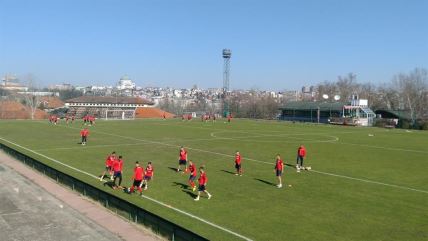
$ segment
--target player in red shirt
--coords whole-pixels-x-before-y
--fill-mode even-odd
[[[297,162],[296,166],[297,172],[300,172],[300,168],[301,169],[305,170],[305,167],[303,165],[304,158],[306,155],[306,150],[304,146],[302,145],[298,148],[297,153]]]
[[[116,156],[116,152],[114,151],[109,155],[108,155],[105,161],[105,169],[100,178],[100,181],[103,181],[104,177],[106,173],[109,173],[111,177],[109,178],[113,179],[112,174],[111,176],[112,171],[112,167],[114,160],[115,162]]]
[[[283,161],[280,156],[281,155],[277,154],[276,159],[275,167],[274,170],[278,179],[279,183],[277,186],[279,188],[283,187],[282,186],[282,179],[281,177],[284,169],[284,165]]]
[[[182,173],[187,172],[188,168],[187,170],[187,151],[183,148],[185,147],[181,147],[180,149],[179,156],[179,164],[177,170],[177,172],[180,172],[180,168],[183,164],[185,168],[184,172]]]
[[[84,129],[80,131],[81,141],[81,145],[86,145],[87,139],[87,138],[89,135],[89,130],[86,128],[84,128]]]
[[[71,117],[71,123],[73,123],[75,119],[75,115],[73,114]]]
[[[70,119],[68,115],[65,116],[66,122],[67,126],[69,123],[69,119]]]
[[[119,188],[123,188],[121,186],[122,179],[123,161],[122,156],[118,156],[120,157],[116,159],[114,159],[112,166],[112,168],[114,172],[113,189]],[[116,179],[119,179],[119,181],[118,185],[116,185]]]
[[[243,176],[242,175],[241,159],[241,156],[238,150],[235,155],[235,163],[236,173],[235,175]]]
[[[143,179],[144,190],[147,190],[148,186],[148,182],[153,179],[154,175],[154,170],[151,162],[148,162],[148,164],[145,170],[144,181]]]
[[[197,170],[195,165],[190,159],[189,161],[189,168],[190,174],[189,179],[188,181],[191,187],[192,187],[192,191],[195,191],[196,190],[196,186],[194,182],[197,176]]]
[[[88,120],[89,120],[91,126],[94,125],[95,125],[95,117],[93,116],[88,116]]]
[[[200,172],[200,176],[198,180],[199,185],[198,190],[198,194],[196,198],[193,200],[198,201],[199,201],[201,192],[203,192],[207,194],[208,195],[208,199],[209,199],[213,196],[206,190],[207,181],[208,181],[205,171],[203,167],[201,167],[199,168]]]
[[[228,122],[230,123],[232,118],[232,114],[229,114],[227,118],[228,118]]]
[[[142,195],[142,190],[141,185],[142,187],[142,182],[144,174],[144,168],[140,166],[138,161],[135,163],[134,174],[132,178],[133,179],[133,183],[131,187],[128,191],[130,194],[134,192],[135,187],[137,187],[141,195]]]

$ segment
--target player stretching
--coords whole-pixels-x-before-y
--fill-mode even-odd
[[[303,165],[304,158],[306,154],[306,150],[304,146],[302,145],[298,148],[297,153],[297,162],[296,166],[297,172],[300,172],[300,168],[301,169],[305,170],[305,167]]]
[[[190,174],[189,179],[188,181],[191,187],[192,187],[192,191],[196,191],[196,186],[194,182],[197,176],[197,170],[195,165],[190,159],[189,162],[189,168]]]
[[[241,156],[238,150],[235,155],[235,163],[236,173],[235,175],[243,176],[242,175],[241,159]]]
[[[180,172],[180,168],[183,164],[185,168],[183,172],[183,173],[187,172],[187,151],[183,148],[185,147],[181,147],[180,149],[179,156],[179,164],[177,170],[177,172]]]
[[[137,187],[140,193],[141,196],[142,194],[142,190],[141,185],[142,187],[142,182],[144,174],[144,168],[140,166],[138,160],[135,164],[133,179],[133,183],[129,191],[130,194],[134,192],[134,188]]]
[[[114,159],[112,167],[114,172],[113,189],[120,188],[122,188],[121,184],[122,180],[123,161],[122,156],[121,155],[118,159]],[[118,185],[116,185],[116,179],[119,179]]]
[[[281,155],[277,154],[275,168],[276,175],[278,178],[279,184],[276,186],[279,188],[283,187],[282,186],[282,179],[281,177],[283,172],[284,166],[283,161],[280,156]]]
[[[148,182],[153,179],[154,175],[154,170],[151,162],[148,162],[148,164],[145,170],[144,181],[143,179],[144,190],[147,190],[148,186]]]
[[[81,145],[86,145],[88,134],[89,136],[89,130],[86,128],[84,128],[84,129],[80,131],[81,139]]]
[[[116,158],[116,154],[114,151],[109,155],[108,155],[105,161],[105,169],[100,178],[100,181],[104,181],[103,180],[106,173],[109,173],[111,177],[110,177],[112,181],[113,179],[113,177],[111,175],[112,169],[112,165],[114,161]]]
[[[209,199],[213,196],[206,190],[207,180],[206,174],[203,167],[201,167],[199,168],[200,172],[200,176],[198,180],[199,186],[198,190],[198,194],[196,198],[193,200],[198,201],[199,201],[201,192],[203,192],[207,194],[208,195],[208,199]]]

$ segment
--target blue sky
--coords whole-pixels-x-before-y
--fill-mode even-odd
[[[312,85],[324,80],[335,80],[337,76],[355,72],[360,82],[384,83],[389,81],[395,73],[411,71],[415,67],[428,67],[428,0],[379,0],[375,1],[363,0],[346,1],[342,0],[224,0],[121,0],[36,0],[0,0],[0,74],[15,73],[21,76],[31,73],[36,76],[39,86],[63,82],[78,85],[105,84],[114,85],[123,74],[127,74],[141,86],[190,87],[195,84],[201,87],[221,87],[223,62],[220,51],[225,48],[232,49],[231,70],[231,88],[236,89],[256,88],[270,90],[298,89],[303,85]]]

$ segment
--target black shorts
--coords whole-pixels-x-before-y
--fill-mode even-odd
[[[142,180],[134,180],[133,184],[134,188],[135,186],[138,187],[141,185]]]
[[[239,164],[235,163],[235,168],[239,170],[240,168],[241,170],[241,164]]]
[[[205,185],[199,185],[198,190],[199,191],[205,191],[206,189]]]
[[[179,165],[186,165],[187,164],[187,160],[180,159],[179,161]]]
[[[106,166],[105,169],[106,171],[110,172],[111,170],[111,166]]]
[[[122,177],[122,172],[118,171],[119,172],[114,172],[114,177]]]
[[[197,176],[190,175],[189,180],[190,181],[194,181],[195,180]]]
[[[277,168],[276,172],[276,176],[282,176],[283,171],[282,170],[278,170]]]
[[[149,181],[151,180],[152,176],[144,176],[144,180]]]

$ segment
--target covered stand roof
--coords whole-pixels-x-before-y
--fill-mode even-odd
[[[278,109],[283,110],[315,110],[319,108],[321,112],[322,111],[328,111],[332,110],[333,111],[342,111],[344,106],[348,104],[344,102],[309,102],[299,101],[295,101],[293,102],[289,102],[287,103],[283,106]]]

